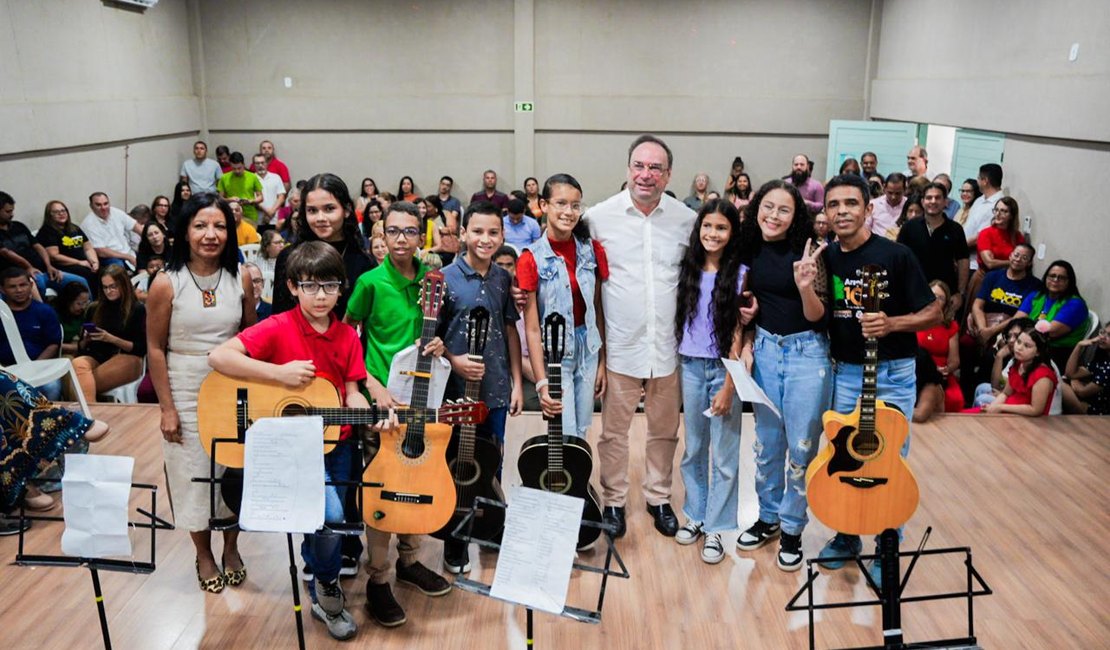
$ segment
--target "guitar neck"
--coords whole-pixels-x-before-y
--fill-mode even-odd
[[[437,320],[432,317],[425,316],[423,320],[421,337],[418,346],[416,367],[413,376],[413,385],[411,403],[414,407],[428,408],[430,400],[430,389],[433,358],[422,353],[426,346],[435,336]]]
[[[548,436],[547,452],[548,456],[548,471],[553,472],[561,472],[563,468],[563,428],[561,416],[557,416],[547,420]],[[564,394],[561,387],[562,373],[561,363],[547,363],[548,395],[554,400],[561,400]],[[565,403],[562,408],[569,408]]]
[[[458,457],[460,461],[469,461],[474,458],[476,433],[476,425],[470,424],[460,425],[460,433],[458,451]],[[467,402],[475,402],[479,401],[481,381],[466,381],[464,392]],[[482,362],[482,355],[468,354],[469,361]]]
[[[326,426],[356,424],[373,425],[387,418],[389,414],[387,409],[381,409],[375,405],[368,408],[322,407],[309,407],[305,409],[305,415],[322,417]],[[415,422],[437,422],[439,418],[438,410],[425,408],[404,408],[394,410],[399,423],[411,425]]]
[[[862,386],[860,402],[860,417],[859,428],[862,433],[873,434],[875,430],[875,404],[877,395],[878,339],[869,336],[865,342],[865,349]]]

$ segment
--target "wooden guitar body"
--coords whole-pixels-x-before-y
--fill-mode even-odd
[[[445,541],[474,506],[474,498],[479,497],[504,502],[504,494],[496,475],[501,464],[502,456],[496,444],[484,438],[475,438],[472,459],[460,459],[460,437],[453,437],[448,447],[447,456],[450,473],[454,478],[456,501],[454,513],[447,525],[431,535]],[[487,541],[497,541],[504,527],[505,508],[480,506],[474,514],[471,537]]]
[[[446,461],[446,450],[451,437],[452,427],[447,424],[423,423],[422,443],[408,433],[409,424],[380,434],[381,447],[363,474],[363,481],[384,484],[381,488],[363,487],[364,517],[367,525],[386,532],[404,534],[427,534],[439,530],[453,516],[456,500],[454,483]]]
[[[900,452],[909,432],[907,420],[901,411],[876,398],[874,417],[875,434],[870,437],[860,434],[860,406],[847,415],[828,410],[823,417],[824,432],[829,442],[818,454],[807,470],[807,495],[809,506],[817,518],[835,531],[858,535],[873,535],[903,525],[915,512],[919,498],[919,489],[913,473]]]
[[[549,469],[550,435],[538,435],[527,440],[522,447],[518,460],[518,468],[522,483],[526,487],[564,494],[584,499],[583,521],[602,522],[602,516],[599,497],[590,482],[593,466],[592,450],[587,440],[573,436],[561,436],[562,469],[553,471]],[[579,532],[577,548],[581,549],[595,542],[602,532],[599,528],[581,526]]]

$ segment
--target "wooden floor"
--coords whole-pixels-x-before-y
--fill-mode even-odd
[[[983,648],[1102,648],[1110,646],[1110,560],[1107,475],[1110,468],[1110,418],[1055,417],[1035,420],[1004,416],[949,416],[915,427],[910,460],[921,486],[921,507],[906,529],[906,546],[916,546],[927,525],[934,528],[929,547],[971,546],[976,566],[996,593],[976,601],[976,633]],[[735,553],[735,533],[726,538],[728,557],[716,567],[701,563],[698,546],[683,547],[655,532],[636,488],[629,502],[629,534],[617,543],[633,577],[610,582],[601,625],[588,625],[537,613],[535,648],[806,648],[806,614],[785,612],[783,607],[804,580],[804,571],[787,574],[774,567],[775,544],[751,553]],[[209,596],[196,589],[191,542],[183,531],[159,535],[156,573],[148,576],[108,573],[101,578],[115,648],[295,648],[296,638],[284,535],[245,533],[240,546],[251,576],[244,587]],[[361,634],[344,645],[329,638],[321,624],[305,616],[308,648],[350,647],[464,649],[525,648],[524,610],[460,590],[433,600],[403,586],[395,590],[408,615],[408,624],[389,631],[374,625],[363,609],[365,572],[343,583]],[[0,565],[0,648],[97,648],[100,636],[89,573],[82,569],[21,567]],[[163,484],[156,407],[103,405],[93,410],[116,429],[93,453],[134,455],[135,480]],[[878,608],[836,610],[817,617],[818,648],[879,644],[881,640]],[[963,601],[906,605],[902,622],[908,641],[958,637],[965,633],[966,617]],[[957,559],[924,558],[916,568],[906,595],[963,589],[963,567]],[[816,586],[819,602],[866,598],[867,585],[854,568],[823,574]],[[740,521],[744,527],[758,515],[752,478],[752,420],[744,416]],[[27,553],[56,553],[62,525],[38,525],[27,535]],[[540,422],[524,415],[510,424],[508,469],[515,468],[515,450],[527,434],[539,432]],[[597,585],[595,576],[573,576],[569,604],[593,608]],[[643,416],[633,426],[632,485],[638,485],[642,472]],[[806,529],[802,543],[808,558],[814,556],[831,533],[816,521]],[[473,552],[473,579],[490,583],[496,557]],[[441,543],[428,539],[421,560],[439,569]],[[16,537],[0,538],[0,557],[15,558]],[[150,552],[144,534],[132,533],[137,559]],[[674,503],[681,504],[682,489],[676,468]],[[168,516],[168,500],[162,490],[158,510]]]

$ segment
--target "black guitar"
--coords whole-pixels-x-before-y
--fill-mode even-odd
[[[584,500],[583,521],[601,522],[602,515],[597,494],[589,482],[593,467],[592,450],[587,441],[579,437],[563,435],[561,415],[547,419],[547,435],[535,436],[524,443],[518,459],[518,468],[523,486],[579,497]],[[549,394],[552,399],[561,400],[562,361],[565,348],[566,322],[560,314],[554,313],[547,316],[544,323],[544,357],[546,362]],[[593,544],[600,535],[601,529],[582,525],[579,532],[577,547],[580,551]]]
[[[476,437],[476,424],[466,424],[459,427],[459,434],[452,438],[447,450],[447,459],[456,490],[456,503],[454,515],[445,527],[431,534],[436,538],[446,540],[462,520],[474,507],[475,496],[504,502],[504,496],[496,475],[503,459],[498,446],[490,440]],[[471,361],[482,362],[487,339],[490,318],[489,311],[483,307],[476,307],[469,311],[467,332],[468,356]],[[494,542],[500,535],[504,525],[505,512],[503,508],[479,506],[475,512],[471,531],[472,537]],[[481,381],[466,381],[465,394],[467,398],[479,396]]]

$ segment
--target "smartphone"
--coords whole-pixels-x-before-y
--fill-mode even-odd
[[[89,322],[83,324],[82,327],[86,335],[90,335],[95,332],[99,328],[93,323]]]

